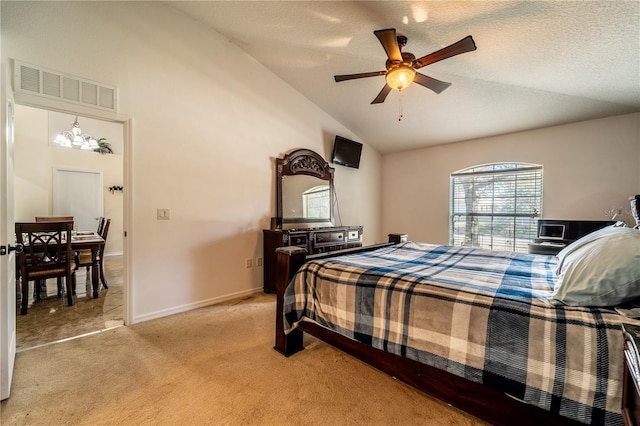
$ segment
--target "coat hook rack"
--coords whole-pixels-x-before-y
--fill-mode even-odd
[[[110,185],[109,190],[112,194],[116,191],[123,191],[123,186],[111,186]]]

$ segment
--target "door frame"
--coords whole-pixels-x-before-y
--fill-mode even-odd
[[[133,187],[134,183],[133,172],[133,127],[134,119],[127,115],[94,109],[73,104],[66,103],[21,92],[14,92],[15,104],[68,114],[121,124],[123,128],[123,235],[123,318],[125,326],[133,323],[133,284],[132,280],[133,272],[133,261],[132,257],[134,240],[133,211]]]
[[[127,115],[100,110],[73,104],[66,103],[21,92],[14,92],[15,105],[26,106],[99,120],[121,124],[123,128],[123,250],[123,318],[125,326],[133,323],[133,285],[132,281],[133,271],[133,261],[132,257],[134,240],[133,211],[133,193],[132,189],[134,184],[133,171],[133,127],[134,119]]]

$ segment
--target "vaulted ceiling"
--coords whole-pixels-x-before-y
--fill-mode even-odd
[[[640,1],[558,1],[370,1],[256,1],[168,1],[170,5],[204,23],[230,40],[353,132],[354,137],[366,142],[382,153],[388,153],[640,111]],[[419,73],[453,84],[439,95],[415,83],[401,92],[392,91],[382,104],[370,104],[385,84],[384,76],[379,76],[335,83],[333,75],[385,70],[386,53],[372,31],[392,27],[409,39],[403,50],[420,57],[449,45],[469,35],[473,36],[478,49],[420,68]]]

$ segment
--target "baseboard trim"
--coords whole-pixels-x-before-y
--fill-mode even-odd
[[[138,316],[134,316],[132,323],[133,324],[160,318],[200,308],[217,304],[242,297],[244,297],[264,291],[262,286],[259,287],[234,293],[205,300],[198,302],[182,305]]]

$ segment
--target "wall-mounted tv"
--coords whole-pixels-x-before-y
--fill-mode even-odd
[[[362,148],[362,144],[337,135],[334,141],[332,156],[332,163],[348,167],[359,168],[359,166]]]

